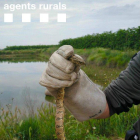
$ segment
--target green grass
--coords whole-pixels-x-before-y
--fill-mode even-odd
[[[87,60],[87,64],[88,63],[94,64],[98,66],[104,66],[102,65],[109,67],[125,67],[127,65],[131,58],[137,51],[135,50],[131,51],[133,50],[121,51],[108,49],[100,48],[96,48],[92,49],[76,49],[76,53],[81,55]]]
[[[130,60],[133,55],[138,51],[134,50],[129,50],[123,51],[115,50],[100,48],[94,48],[90,49],[75,49],[75,53],[76,53],[82,56],[86,61],[86,63],[93,64],[97,66],[102,66],[111,67],[115,68],[126,67],[126,66]],[[14,61],[12,62],[21,61],[25,61],[29,62],[31,57],[31,60],[36,61],[48,61],[49,58],[54,51],[58,49],[59,46],[55,46],[53,47],[52,47],[44,49],[40,49],[24,50],[1,50],[0,53],[0,61]],[[19,59],[22,58],[24,59]]]
[[[54,140],[56,139],[55,130],[55,107],[51,105],[47,106],[46,104],[42,104],[40,108],[38,108],[38,112],[33,117],[25,116],[25,114],[22,114],[20,110],[16,107],[15,112],[11,112],[10,108],[8,111],[4,111],[4,109],[1,110],[0,125],[0,139],[3,140]],[[99,140],[103,139],[104,140],[112,140],[116,139],[120,137],[120,140],[125,137],[125,132],[130,129],[132,128],[132,124],[138,119],[138,115],[140,115],[137,110],[139,109],[135,106],[133,106],[129,112],[130,113],[123,113],[119,115],[115,115],[110,118],[106,119],[99,120],[93,119],[86,121],[82,122],[78,122],[70,113],[66,112],[65,119],[65,128],[66,136],[68,140],[91,140],[95,139]]]

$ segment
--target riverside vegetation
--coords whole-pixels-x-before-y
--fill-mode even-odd
[[[55,129],[55,107],[50,105],[51,106],[45,106],[47,105],[43,104],[42,105],[38,110],[38,114],[34,114],[34,116],[25,116],[25,114],[22,114],[22,111],[16,107],[14,112],[13,113],[7,104],[8,111],[4,111],[3,107],[1,110],[0,125],[0,139],[3,140],[56,140]],[[120,137],[124,137],[126,130],[131,129],[132,125],[138,118],[139,113],[138,112],[138,108],[134,106],[135,107],[132,107],[129,113],[123,113],[119,115],[120,116],[115,115],[108,119],[100,120],[96,120],[92,119],[87,121],[82,122],[78,122],[70,113],[66,112],[64,126],[65,124],[65,130],[67,138],[67,139],[72,140],[122,140],[124,139]]]
[[[132,56],[139,50],[139,41],[136,40],[140,35],[140,27],[135,28],[124,30],[120,30],[115,33],[106,33],[93,35],[89,35],[84,37],[73,39],[69,39],[60,41],[58,45],[52,45],[44,46],[46,45],[28,46],[17,46],[7,47],[0,51],[0,61],[2,62],[6,61],[11,62],[18,62],[43,61],[48,61],[50,55],[62,45],[67,44],[74,46],[75,52],[83,57],[86,61],[87,65],[82,67],[82,68],[92,80],[96,83],[101,85],[103,89],[114,79],[118,76],[121,70],[125,69]],[[56,140],[55,129],[55,105],[51,103],[48,107],[45,103],[42,103],[41,107],[39,107],[36,114],[29,114],[28,116],[25,114],[17,107],[12,112],[12,105],[8,105],[4,108],[0,107],[0,139],[3,140]],[[108,119],[96,120],[92,119],[84,122],[78,122],[67,110],[65,117],[65,127],[66,135],[68,140],[123,140],[125,136],[126,131],[132,128],[133,125],[140,115],[140,110],[139,106],[133,106],[128,113],[122,113],[119,115],[114,115]],[[47,101],[54,102],[54,97],[46,97]],[[112,46],[110,40],[113,45],[113,40],[117,42],[116,45],[114,44],[114,47],[109,47]],[[114,36],[118,37],[119,43],[117,41]],[[111,39],[111,34],[113,35],[114,39]],[[92,39],[89,42],[88,37]],[[97,47],[97,42],[100,42]],[[105,43],[105,46],[102,45]]]

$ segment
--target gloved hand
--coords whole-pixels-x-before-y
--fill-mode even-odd
[[[39,83],[43,86],[47,87],[48,91],[45,92],[51,94],[56,97],[57,91],[59,88],[66,87],[65,90],[64,104],[67,109],[72,113],[77,120],[82,121],[83,121],[100,116],[104,111],[106,107],[106,98],[103,92],[98,88],[96,84],[94,84],[80,68],[81,67],[77,66],[68,60],[74,53],[73,47],[69,45],[65,45],[61,47],[55,52],[54,52],[50,58],[49,62],[47,63],[47,67],[44,73],[43,73]]]

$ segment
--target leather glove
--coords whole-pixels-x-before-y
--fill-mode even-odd
[[[64,104],[67,109],[72,113],[77,120],[82,121],[83,121],[100,116],[104,111],[106,106],[106,98],[104,94],[97,86],[97,85],[92,82],[85,73],[81,70],[79,66],[77,66],[68,60],[74,53],[73,47],[69,45],[65,45],[61,47],[55,52],[54,52],[50,58],[48,64],[47,62],[47,67],[44,73],[43,73],[39,83],[43,86],[47,87],[46,95],[51,93],[54,97],[56,97],[57,91],[59,88],[65,87],[65,91]]]

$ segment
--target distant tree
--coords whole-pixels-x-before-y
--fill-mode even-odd
[[[100,33],[102,34],[97,34],[93,33],[92,35],[88,35],[76,38],[73,38],[62,40],[59,42],[59,46],[65,45],[66,44],[71,45],[75,48],[89,48],[100,47],[113,49],[122,50],[129,49],[134,49],[139,50],[140,48],[140,26],[136,27],[138,28],[128,28],[127,30],[123,29],[118,30],[118,31],[113,33],[112,31],[106,32]]]

